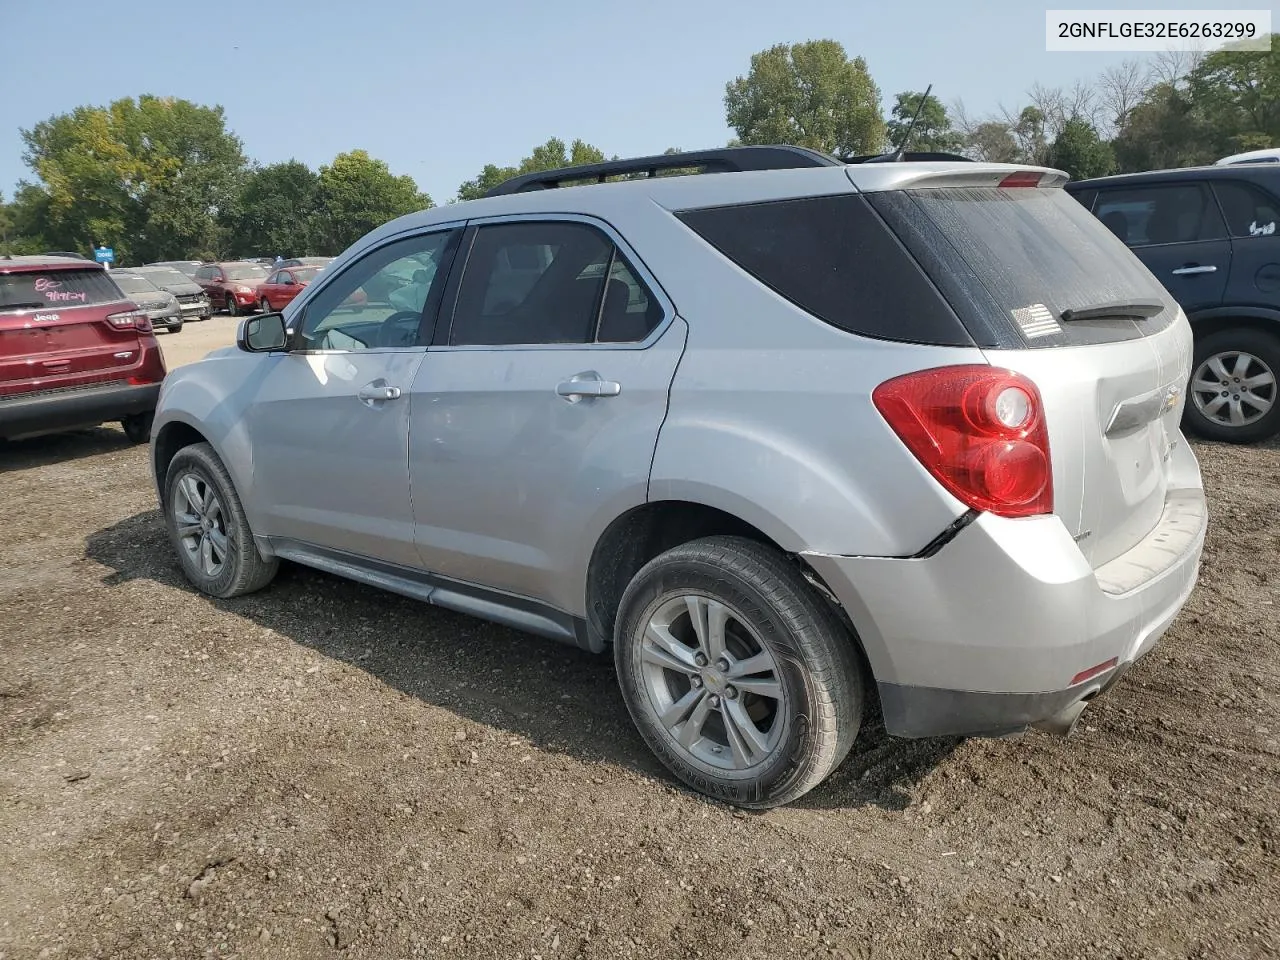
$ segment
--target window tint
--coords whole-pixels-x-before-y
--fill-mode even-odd
[[[585,224],[561,221],[507,223],[481,227],[475,236],[460,285],[453,317],[450,342],[456,345],[493,345],[577,343],[592,342],[600,318],[606,278],[610,279],[615,246],[602,232]]]
[[[121,292],[107,272],[99,268],[82,270],[65,270],[0,274],[0,311],[9,310],[51,308],[56,309],[119,302],[122,298]]]
[[[1202,184],[1182,183],[1157,186],[1100,190],[1094,213],[1112,232],[1129,246],[1139,246],[1219,239],[1226,235],[1217,207]]]
[[[1234,237],[1277,236],[1277,224],[1280,220],[1280,204],[1277,200],[1253,185],[1242,181],[1218,181],[1213,186],[1225,215],[1229,232]]]
[[[355,262],[333,278],[307,306],[294,349],[360,350],[410,346],[429,340],[430,329],[419,338],[423,318],[433,322],[445,271],[440,269],[456,246],[457,232],[444,231],[410,237],[378,249]]]
[[[919,268],[860,195],[843,195],[684,211],[679,216],[691,228],[755,278],[811,314],[846,331],[877,338],[952,345],[971,345],[971,339]]]
[[[194,276],[197,279],[201,279],[206,280],[211,279],[212,271],[206,267],[201,267],[196,270]]]

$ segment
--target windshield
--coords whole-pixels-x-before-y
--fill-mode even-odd
[[[980,347],[1050,347],[1133,339],[1163,330],[1176,316],[1176,304],[1130,250],[1073,198],[1058,188],[953,187],[870,193],[870,200],[950,302]],[[1092,315],[1099,304],[1153,300],[1167,307],[1154,317],[1141,318]],[[1086,315],[1090,318],[1063,323],[1065,311]]]
[[[263,279],[269,274],[265,267],[255,264],[236,264],[223,267],[225,275],[228,280],[250,280]]]
[[[157,288],[148,280],[139,276],[123,276],[116,273],[112,278],[124,293],[137,294],[150,294],[158,292]]]
[[[290,272],[299,282],[308,282],[314,279],[320,273],[322,268],[318,267],[299,267],[297,268],[292,268]]]
[[[116,285],[106,272],[98,268],[82,270],[65,270],[0,274],[0,310],[55,308],[65,308],[119,302],[122,296]]]
[[[166,285],[191,285],[191,279],[176,269],[168,268],[158,268],[137,271],[157,286]]]

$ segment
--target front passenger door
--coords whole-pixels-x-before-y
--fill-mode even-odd
[[[371,251],[320,286],[294,317],[290,351],[268,358],[272,364],[247,410],[254,457],[253,485],[265,512],[264,534],[279,540],[408,566],[416,565],[407,458],[410,390],[426,349],[420,338],[424,317],[433,321],[446,269],[417,291],[417,297],[397,303],[370,298],[360,311],[349,304],[350,298],[383,275],[448,258],[456,246],[457,232],[446,229],[402,238]]]

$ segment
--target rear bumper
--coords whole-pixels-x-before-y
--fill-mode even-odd
[[[843,606],[858,632],[879,687],[887,732],[906,737],[1001,734],[1025,728],[1105,689],[1156,643],[1173,621],[1196,583],[1207,521],[1207,506],[1195,471],[1196,486],[1170,491],[1162,519],[1146,538],[1122,556],[1094,571],[1056,516],[1011,521],[983,514],[929,559],[892,559],[803,554]],[[1114,663],[1080,683],[1075,678],[1110,661]]]
[[[0,399],[0,438],[8,439],[91,426],[155,410],[161,383],[138,385],[116,384],[70,389],[26,397],[20,395]]]

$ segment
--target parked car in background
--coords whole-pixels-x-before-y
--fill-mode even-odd
[[[1280,165],[1249,163],[1135,173],[1070,183],[1066,188],[1134,252],[1185,309],[1195,336],[1196,348],[1184,427],[1206,438],[1241,443],[1260,441],[1280,434],[1280,232]]]
[[[892,736],[1003,735],[1036,723],[1062,735],[1167,629],[1195,585],[1208,514],[1197,462],[1178,428],[1193,345],[1184,312],[1136,258],[1063,190],[1060,172],[982,163],[847,163],[801,148],[747,147],[606,163],[516,177],[480,201],[410,214],[369,233],[280,313],[245,319],[233,346],[171,373],[158,413],[151,462],[170,539],[187,579],[207,595],[228,598],[265,587],[283,558],[601,652],[612,647],[624,701],[646,743],[679,779],[736,805],[759,808],[791,801],[816,785],[847,756],[872,695]],[[740,172],[635,179],[559,189],[557,183],[703,166]],[[346,305],[357,289],[370,296],[362,313]]]
[[[180,332],[184,322],[180,304],[174,295],[157,287],[152,281],[143,275],[126,269],[110,270],[113,279],[117,285],[139,308],[145,312],[153,328],[162,328],[172,333]]]
[[[203,321],[210,319],[212,312],[212,307],[208,296],[200,285],[185,274],[173,267],[163,266],[143,266],[129,269],[144,277],[161,289],[173,294],[177,299],[185,320],[197,319]]]
[[[302,266],[326,266],[336,258],[328,257],[312,256],[314,257],[298,257],[285,259],[278,263],[273,264],[277,268],[282,268]]]
[[[260,306],[263,312],[280,311],[299,294],[321,271],[322,267],[310,266],[298,266],[287,269],[276,270],[259,287]]]
[[[67,251],[48,251],[41,256],[51,257],[68,258],[73,259],[84,260],[92,262],[91,258],[85,256],[79,253]]]
[[[203,261],[183,261],[168,261],[152,262],[145,265],[148,266],[159,266],[172,267],[190,278],[194,278],[195,272],[203,265]]]
[[[215,310],[222,309],[232,316],[236,316],[243,311],[252,311],[257,308],[259,300],[258,288],[268,275],[268,269],[259,264],[241,261],[202,264],[195,272],[194,279],[206,292]]]
[[[91,262],[59,257],[0,257],[0,440],[121,421],[128,438],[137,443],[147,441],[158,392],[167,370],[147,315],[124,295],[110,273]]]
[[[1254,164],[1259,163],[1280,163],[1280,148],[1271,148],[1251,151],[1226,157],[1217,161],[1216,165]]]

